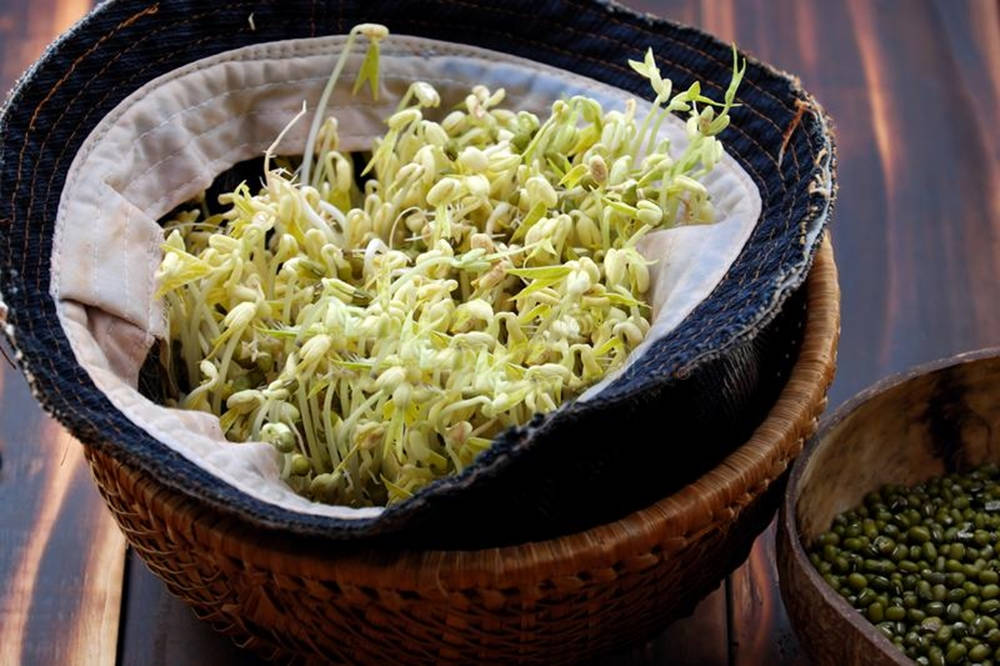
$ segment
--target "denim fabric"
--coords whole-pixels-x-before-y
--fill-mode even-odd
[[[823,112],[790,78],[752,61],[723,141],[761,190],[762,217],[742,253],[713,293],[674,332],[652,346],[630,371],[587,404],[574,404],[504,434],[465,473],[435,483],[375,519],[347,521],[298,514],[252,499],[213,477],[155,440],[114,409],[78,365],[57,319],[49,288],[53,226],[66,173],[82,141],[105,114],[146,81],[194,60],[253,43],[339,33],[364,20],[385,23],[394,32],[465,43],[520,55],[647,96],[647,85],[624,63],[652,45],[664,72],[681,89],[699,78],[709,93],[719,97],[730,79],[731,48],[697,30],[642,16],[599,0],[558,0],[493,3],[480,0],[353,1],[261,0],[208,3],[197,0],[108,0],[51,47],[11,93],[0,119],[0,288],[9,310],[7,333],[38,399],[81,440],[152,476],[162,484],[263,529],[290,530],[313,538],[338,541],[379,539],[439,547],[491,546],[563,534],[616,518],[668,494],[712,466],[750,434],[780,390],[797,351],[804,300],[800,289],[833,203],[833,145]]]

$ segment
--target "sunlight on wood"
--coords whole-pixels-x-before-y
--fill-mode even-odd
[[[79,656],[80,664],[90,666],[112,666],[115,662],[118,638],[126,552],[126,544],[124,536],[108,511],[98,511],[92,516],[97,525],[90,547],[90,556],[86,564],[85,577],[82,593],[83,605],[79,612],[67,653]],[[72,445],[80,449],[80,443],[73,441]],[[84,482],[90,484],[89,474]]]
[[[55,421],[47,421],[40,434],[38,445],[50,449],[51,460],[58,461],[66,453],[61,463],[46,466],[43,471],[45,477],[36,507],[20,507],[21,510],[38,512],[25,548],[16,566],[9,576],[5,576],[4,586],[8,589],[0,588],[0,656],[0,664],[22,664],[22,652],[36,584],[44,555],[64,502],[66,494],[76,474],[87,474],[81,446]]]
[[[24,20],[19,25],[19,39],[4,40],[2,73],[7,87],[29,66],[58,35],[68,29],[88,11],[92,4],[89,0],[32,0],[26,4]]]
[[[785,614],[776,580],[774,565],[776,554],[774,537],[776,530],[776,523],[772,521],[768,528],[755,542],[748,558],[730,577],[730,636],[732,641],[731,666],[756,666],[760,664],[781,664],[785,666],[806,666],[809,662],[800,649],[791,631]]]
[[[896,148],[899,144],[893,136],[892,121],[899,116],[893,108],[888,92],[891,88],[888,75],[883,70],[883,62],[874,28],[875,19],[866,0],[853,0],[849,4],[849,13],[857,40],[869,99],[871,106],[871,119],[883,172],[887,191],[887,200],[891,201],[895,188],[894,178],[898,166]]]
[[[804,3],[796,2],[793,6],[793,13],[794,23],[797,27],[796,33],[796,45],[798,49],[798,54],[807,70],[814,70],[819,62],[819,54],[816,9]]]
[[[89,10],[92,4],[90,0],[55,0],[55,5],[53,16],[52,28],[54,33],[59,34],[67,30]]]
[[[971,3],[970,10],[972,17],[971,25],[976,32],[976,41],[983,45],[984,49],[987,53],[987,66],[984,70],[990,75],[992,86],[992,94],[995,101],[1000,101],[1000,4],[991,2]],[[1000,189],[995,193],[1000,196]]]
[[[970,10],[972,17],[971,25],[976,34],[976,41],[984,51],[986,63],[984,70],[988,73],[991,89],[988,94],[992,97],[994,114],[1000,106],[1000,3],[988,2],[972,3]],[[1000,187],[994,187],[990,193],[991,218],[995,229],[1000,227]],[[985,137],[992,136],[994,129],[989,116],[980,116],[981,131]],[[1000,182],[1000,164],[994,159],[989,163],[992,173],[991,182]],[[997,244],[994,254],[995,265],[1000,266],[1000,244]],[[1000,144],[994,137],[994,152]]]
[[[852,0],[848,5],[848,11],[858,47],[871,115],[871,124],[884,183],[884,200],[886,204],[886,233],[891,235],[894,224],[894,203],[896,191],[896,177],[902,166],[897,151],[900,144],[893,135],[892,125],[894,120],[900,117],[899,110],[894,107],[891,97],[890,74],[884,71],[884,64],[879,47],[872,7],[864,0]],[[888,324],[885,328],[883,338],[879,343],[879,360],[883,367],[890,366],[894,331],[893,324],[898,320],[904,304],[913,301],[905,291],[913,292],[912,285],[907,285],[899,279],[894,268],[888,271],[885,278],[887,296],[885,320]],[[891,267],[901,266],[899,244],[889,243],[886,247],[886,264]]]
[[[734,9],[730,0],[702,0],[701,5],[702,18],[701,27],[711,32],[724,41],[735,42],[736,36]]]

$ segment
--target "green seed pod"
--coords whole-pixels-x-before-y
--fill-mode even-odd
[[[978,609],[979,613],[994,615],[1000,608],[1000,599],[995,598],[991,598],[981,602],[981,603]]]
[[[229,409],[242,414],[248,413],[260,406],[264,402],[265,398],[261,391],[253,389],[249,389],[236,392],[230,395],[227,399],[226,404]]]
[[[295,447],[295,436],[292,430],[285,423],[267,423],[260,429],[260,436],[261,440],[272,444],[279,451],[283,453],[289,453],[293,451]]]
[[[873,590],[869,588],[866,588],[857,595],[856,606],[862,608],[866,608],[877,600],[877,593]]]
[[[333,501],[336,497],[341,476],[337,474],[324,473],[318,475],[313,478],[309,485],[309,494],[316,498],[328,502]]]
[[[304,476],[312,471],[312,466],[308,458],[300,454],[293,454],[291,459],[290,466],[291,473],[296,476]]]

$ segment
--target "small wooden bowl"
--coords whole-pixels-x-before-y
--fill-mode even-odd
[[[856,396],[823,422],[818,432],[794,466],[786,491],[779,522],[778,563],[782,596],[800,641],[817,664],[835,666],[906,664],[913,663],[824,581],[808,559],[805,547],[829,528],[835,515],[861,504],[866,493],[888,484],[913,485],[942,474],[968,469],[987,462],[1000,462],[1000,348],[965,354],[937,362],[882,382]]]

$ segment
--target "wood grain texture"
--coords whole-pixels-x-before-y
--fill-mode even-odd
[[[838,135],[841,191],[832,228],[841,268],[844,316],[838,379],[830,395],[834,405],[877,379],[919,362],[999,342],[1000,315],[1000,138],[1000,11],[996,0],[626,0],[633,7],[703,28],[798,76],[833,116]],[[113,634],[122,579],[120,549],[72,444],[35,406],[19,375],[4,367],[0,381],[0,526],[0,663],[60,663],[74,644],[100,664],[115,659]],[[770,532],[756,543],[748,562],[728,581],[729,610],[721,590],[651,644],[607,661],[614,664],[725,663],[727,654],[738,664],[803,664],[777,593]],[[129,566],[120,663],[162,664],[211,659],[223,662],[238,659],[226,641],[209,632],[136,561]],[[87,7],[88,0],[0,0],[0,80],[8,86],[57,34]]]
[[[4,455],[0,482],[0,505],[6,508],[0,516],[0,615],[0,664],[47,664],[68,663],[104,666],[115,664],[125,547],[124,539],[94,488],[80,445],[57,424],[39,411],[22,380],[6,368],[3,397],[5,414],[19,414],[19,419],[5,418],[0,424],[0,454]]]
[[[791,0],[711,0],[677,3],[631,1],[632,5],[704,28],[786,71],[794,72],[832,115],[838,137],[840,194],[832,227],[843,287],[843,327],[838,374],[829,399],[835,405],[881,377],[928,360],[997,343],[1000,326],[1000,168],[1000,13],[996,0],[895,0],[834,2]],[[746,564],[730,578],[732,655],[735,664],[803,663],[778,597],[771,531],[758,540]]]
[[[601,659],[593,666],[641,666],[649,664],[669,664],[673,666],[724,666],[729,663],[727,644],[727,606],[726,587],[724,582],[702,602],[689,617],[676,621],[656,639],[645,644],[636,646],[629,651]]]
[[[0,362],[0,507],[0,615],[0,664],[70,664],[112,666],[116,661],[125,550],[125,541],[94,487],[79,444],[37,406],[22,377],[5,362]],[[8,2],[0,3],[0,52],[4,53],[0,79],[5,90],[57,35],[64,31],[90,7],[90,0],[34,0],[30,3]]]
[[[730,663],[734,666],[755,666],[759,664],[782,664],[788,666],[807,666],[810,661],[801,649],[796,635],[791,626],[777,587],[775,533],[775,526],[773,522],[761,537],[756,541],[747,561],[729,577],[729,611]]]
[[[209,625],[198,620],[188,606],[167,592],[162,582],[152,574],[142,561],[133,553],[129,553],[126,595],[128,612],[122,619],[121,631],[122,635],[120,664],[127,665],[170,666],[177,664],[227,664],[238,663],[244,666],[261,666],[265,663],[240,650],[227,639],[214,632]]]

